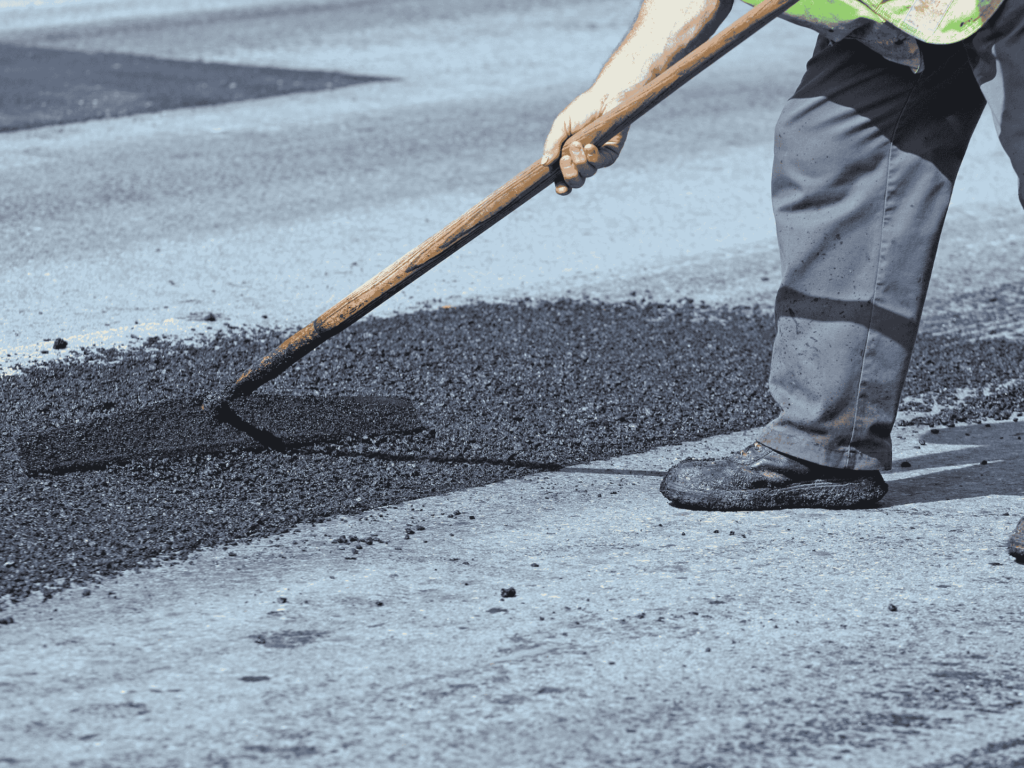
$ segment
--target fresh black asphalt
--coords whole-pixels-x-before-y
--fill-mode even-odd
[[[424,427],[411,435],[380,436],[372,434],[280,452],[240,450],[113,464],[102,470],[28,476],[16,456],[15,439],[54,429],[70,429],[106,413],[123,416],[156,401],[200,395],[239,373],[293,329],[227,329],[202,346],[152,337],[128,350],[51,351],[52,360],[0,380],[4,455],[0,475],[0,593],[19,600],[34,590],[47,592],[125,570],[180,559],[201,547],[219,547],[292,529],[295,525],[551,469],[761,425],[777,412],[766,388],[773,328],[772,317],[755,309],[638,302],[615,304],[563,300],[551,303],[485,304],[433,309],[383,319],[369,318],[323,347],[260,392],[311,397],[358,396],[409,398]],[[904,398],[918,410],[939,403],[943,411],[922,421],[932,423],[1012,417],[1024,408],[1024,394],[1017,384],[1000,388],[996,395],[957,399],[957,389],[994,387],[1015,378],[1024,360],[1024,343],[999,337],[973,342],[925,334],[919,339]]]

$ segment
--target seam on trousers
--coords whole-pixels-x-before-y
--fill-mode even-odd
[[[859,415],[860,395],[862,390],[870,340],[873,326],[878,285],[878,277],[881,265],[883,247],[885,240],[891,170],[896,137],[902,120],[910,101],[918,86],[916,79],[908,94],[893,127],[892,137],[889,142],[889,150],[886,161],[885,191],[883,201],[882,217],[873,290],[871,298],[871,312],[865,338],[861,370],[857,389],[854,413],[850,438],[845,450],[846,468],[852,469],[856,462],[854,455],[853,446],[857,432]]]

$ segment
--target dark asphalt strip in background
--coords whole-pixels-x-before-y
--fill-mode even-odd
[[[196,549],[281,533],[305,523],[533,473],[762,425],[776,414],[766,388],[773,326],[771,317],[753,309],[641,303],[605,304],[564,300],[555,303],[481,304],[364,321],[318,350],[264,390],[309,395],[399,396],[412,399],[426,428],[414,435],[379,438],[369,435],[342,445],[319,445],[286,453],[245,452],[141,462],[58,476],[26,477],[14,458],[13,437],[138,404],[205,391],[238,374],[289,331],[230,329],[203,347],[152,337],[131,350],[89,350],[25,369],[24,374],[0,379],[0,435],[5,452],[0,464],[0,592],[17,599],[132,568],[183,558]],[[1024,360],[1024,342],[993,338],[976,342],[921,336],[905,396],[922,402],[943,401],[955,388],[992,386],[1016,378]],[[1002,395],[959,403],[935,422],[1008,416],[1024,407],[1024,391],[1011,385]]]
[[[0,44],[0,79],[4,86],[0,91],[0,132],[173,109],[264,98],[298,92],[328,90],[385,79],[334,72],[308,71],[172,60],[117,53],[87,53],[56,49]]]

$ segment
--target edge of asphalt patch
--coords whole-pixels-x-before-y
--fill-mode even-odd
[[[7,735],[0,757],[31,765],[38,754],[146,768],[175,761],[272,763],[290,755],[338,755],[357,764],[534,765],[580,766],[627,755],[642,765],[690,763],[815,765],[843,754],[863,765],[930,766],[969,754],[1016,758],[1022,672],[1005,650],[1018,642],[1024,570],[1007,557],[1004,545],[1024,498],[1024,427],[1012,421],[948,429],[896,428],[891,493],[880,508],[842,512],[705,513],[674,510],[661,497],[654,476],[549,472],[335,518],[274,538],[196,553],[188,562],[108,579],[85,596],[77,589],[14,606],[2,631],[9,676],[3,706]],[[704,458],[742,449],[753,432],[741,432],[583,466],[658,473],[685,456]],[[60,727],[39,725],[44,710]]]
[[[152,321],[119,326],[96,331],[71,334],[61,337],[68,346],[57,351],[53,345],[57,337],[47,338],[29,343],[0,347],[0,376],[21,375],[23,366],[43,363],[50,360],[71,357],[87,349],[112,348],[122,350],[143,345],[146,339],[156,336],[188,344],[209,343],[218,331],[231,330],[234,326],[219,320],[204,320],[201,315],[195,319],[170,318],[160,321]]]

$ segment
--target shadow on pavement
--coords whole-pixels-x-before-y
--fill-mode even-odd
[[[969,499],[993,495],[1024,496],[1024,425],[1014,422],[1001,422],[986,426],[978,424],[923,432],[925,443],[919,455],[894,455],[893,470],[885,475],[891,489],[882,504],[887,507],[906,504]],[[911,467],[900,467],[903,461],[910,461]]]

